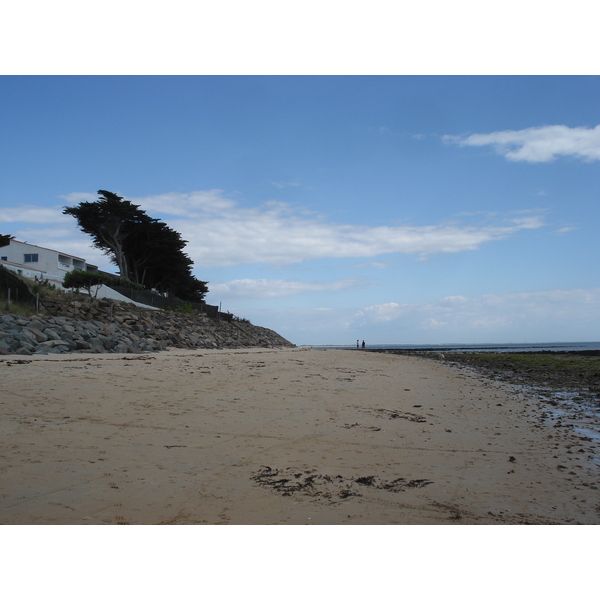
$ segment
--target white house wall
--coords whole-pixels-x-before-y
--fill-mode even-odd
[[[86,270],[87,266],[84,259],[53,250],[22,242],[11,240],[9,245],[0,248],[0,258],[7,262],[0,262],[6,267],[27,277],[37,277],[62,282],[66,273],[76,268]],[[37,261],[25,261],[26,255],[37,255]]]
[[[44,272],[36,269],[25,268],[22,264],[11,263],[3,261],[0,264],[9,270],[25,277],[32,279],[38,278],[39,279],[47,278],[46,277]]]

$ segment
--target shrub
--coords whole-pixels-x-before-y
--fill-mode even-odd
[[[139,285],[122,278],[112,275],[99,272],[79,270],[75,269],[66,274],[63,283],[63,287],[78,289],[82,288],[87,290],[91,297],[92,294],[91,287],[102,285],[128,287],[136,289],[144,289]]]
[[[31,287],[33,294],[40,293],[40,295],[45,295],[46,292],[51,291],[56,291],[56,285],[52,284],[49,280],[45,279],[36,279],[34,285]]]
[[[101,273],[79,270],[76,269],[67,273],[64,278],[63,285],[66,288],[73,288],[78,290],[81,288],[86,289],[90,295],[92,295],[91,288],[100,285],[105,282],[106,277]]]
[[[234,315],[233,314],[232,321],[235,322],[251,324],[251,322],[249,319],[245,318],[238,317]]]

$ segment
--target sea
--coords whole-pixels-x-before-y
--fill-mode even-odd
[[[558,342],[554,343],[516,343],[494,344],[448,344],[430,345],[392,344],[372,345],[366,344],[366,349],[377,350],[401,350],[415,352],[442,352],[453,353],[484,352],[498,353],[513,352],[538,352],[542,351],[559,352],[600,351],[600,342]],[[356,345],[314,345],[310,348],[319,349],[356,349]]]

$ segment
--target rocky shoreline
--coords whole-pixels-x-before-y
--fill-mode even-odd
[[[128,353],[135,354],[161,351],[170,348],[205,348],[212,349],[258,347],[294,347],[294,345],[274,331],[242,321],[226,322],[196,313],[187,314],[168,311],[141,309],[133,305],[109,300],[86,299],[68,302],[44,301],[48,314],[28,315],[0,314],[0,355],[60,354],[65,353]]]
[[[446,362],[473,368],[486,377],[508,383],[527,386],[531,388],[552,390],[561,393],[568,393],[579,401],[586,401],[600,408],[600,352],[593,350],[588,351],[546,351],[519,353],[462,353],[444,355]],[[439,355],[429,354],[429,358],[439,358]]]

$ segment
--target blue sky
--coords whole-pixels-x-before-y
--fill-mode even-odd
[[[24,241],[70,252],[113,272],[115,268],[89,244],[89,238],[77,230],[75,219],[60,214],[63,206],[97,198],[99,188],[117,192],[183,234],[198,278],[209,281],[207,301],[278,332],[297,344],[406,343],[600,341],[598,237],[600,174],[600,77],[588,76],[2,76],[0,82],[0,230]]]

